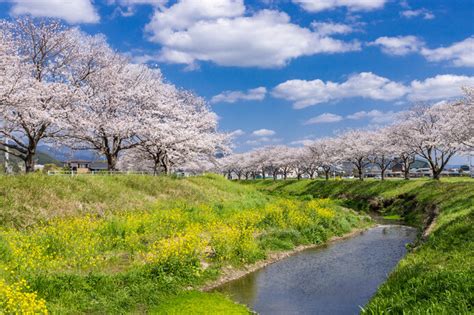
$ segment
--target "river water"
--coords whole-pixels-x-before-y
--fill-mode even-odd
[[[306,250],[263,268],[244,277],[221,286],[216,290],[227,294],[236,301],[245,304],[255,311],[260,314],[357,314],[360,310],[369,300],[399,261],[406,253],[405,245],[415,240],[417,233],[416,229],[399,225],[382,225],[370,229],[354,237],[332,243],[324,247]]]

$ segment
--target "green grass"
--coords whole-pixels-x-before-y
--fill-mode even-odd
[[[191,291],[189,292],[185,292],[169,299],[158,308],[150,311],[151,314],[164,315],[192,314],[199,315],[204,315],[227,314],[232,315],[251,314],[245,306],[236,304],[224,295],[217,293],[204,293],[196,291]]]
[[[391,214],[393,215],[385,215],[384,214],[383,219],[390,220],[400,220],[402,219],[400,215],[396,214]]]
[[[190,205],[206,204],[222,208],[227,210],[262,206],[269,200],[268,196],[257,191],[253,188],[235,184],[226,180],[222,177],[213,175],[180,179],[136,175],[118,176],[47,176],[38,174],[15,176],[0,176],[0,226],[7,226],[21,228],[58,217],[72,217],[84,214],[103,215],[107,213],[120,212],[128,210],[144,210],[183,204]]]
[[[474,180],[461,178],[436,181],[422,179],[409,181],[397,180],[378,181],[370,180],[361,182],[356,180],[340,181],[303,180],[299,181],[266,181],[244,182],[248,186],[255,187],[272,195],[289,196],[305,199],[313,197],[328,197],[340,199],[340,203],[361,211],[376,211],[391,219],[403,219],[408,223],[422,229],[436,217],[434,227],[427,239],[421,240],[413,250],[401,261],[363,311],[369,314],[472,314],[474,306]]]
[[[60,177],[37,175],[0,178],[0,303],[0,312],[5,311],[3,289],[24,278],[29,286],[23,292],[36,292],[52,313],[140,313],[163,310],[171,313],[180,309],[193,308],[197,311],[206,303],[221,307],[228,313],[240,313],[245,309],[220,295],[203,293],[187,293],[190,288],[197,289],[205,283],[216,278],[223,266],[240,267],[263,258],[271,251],[290,249],[301,244],[321,244],[332,236],[345,234],[352,229],[369,225],[371,220],[344,209],[329,199],[299,201],[295,199],[269,195],[252,187],[229,181],[220,176],[212,175],[184,179],[143,176],[92,176]],[[179,307],[174,309],[168,301],[174,301]]]

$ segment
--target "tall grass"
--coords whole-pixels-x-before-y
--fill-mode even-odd
[[[207,204],[228,209],[238,209],[244,207],[260,206],[266,203],[269,198],[253,188],[236,185],[216,175],[211,175],[181,179],[135,175],[123,176],[47,176],[39,174],[17,176],[0,176],[0,226],[7,226],[20,228],[29,226],[41,221],[43,222],[58,217],[71,217],[83,214],[103,215],[126,210],[139,210],[154,209],[182,204],[192,205]]]

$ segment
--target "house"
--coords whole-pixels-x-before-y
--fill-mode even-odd
[[[79,174],[86,173],[105,171],[109,170],[108,169],[107,163],[103,161],[99,161],[79,160],[72,160],[64,162],[64,167],[67,168],[73,172],[75,172]]]
[[[410,177],[416,177],[431,176],[431,170],[429,166],[428,162],[421,160],[416,160],[410,165],[410,169],[409,171]],[[393,165],[387,172],[388,177],[389,176],[396,177],[403,177],[403,163],[399,162]]]

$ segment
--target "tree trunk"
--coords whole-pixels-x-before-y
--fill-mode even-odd
[[[153,171],[153,175],[156,176],[159,174],[159,161],[154,160],[156,161],[154,161]]]
[[[440,176],[442,171],[442,169],[434,169],[432,170],[433,174],[432,179],[435,180],[440,180]]]
[[[28,151],[28,152],[26,155],[24,160],[25,164],[25,172],[28,173],[34,172],[34,167],[35,165],[34,160],[34,156],[35,156],[34,152]]]
[[[262,168],[262,177],[265,181],[266,177],[265,174],[265,170],[266,169]]]
[[[385,173],[386,169],[384,168],[382,168],[381,171],[381,179],[382,181],[385,180]]]
[[[407,162],[404,161],[404,171],[403,169],[404,174],[404,178],[405,180],[409,180],[409,176],[410,166]]]
[[[327,182],[329,180],[329,176],[331,169],[330,167],[324,166],[322,168],[325,174],[325,178]]]
[[[359,180],[363,181],[363,177],[362,166],[360,166],[358,165],[357,167]]]
[[[107,153],[106,156],[108,168],[108,171],[111,172],[116,171],[117,158],[117,154]]]

